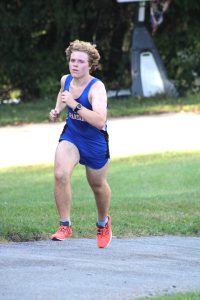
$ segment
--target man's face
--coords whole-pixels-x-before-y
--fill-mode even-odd
[[[79,51],[76,51],[72,52],[69,63],[69,68],[70,72],[73,77],[78,78],[82,77],[88,74],[89,74],[90,68],[88,58],[89,60],[88,54],[84,52]]]

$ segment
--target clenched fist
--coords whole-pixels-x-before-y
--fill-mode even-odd
[[[77,104],[75,100],[73,98],[70,92],[66,91],[65,91],[61,93],[61,101],[64,105],[65,104],[73,109],[75,108]]]
[[[55,122],[59,115],[59,111],[56,109],[52,109],[49,114],[49,117],[51,121]]]

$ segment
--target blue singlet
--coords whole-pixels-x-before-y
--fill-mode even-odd
[[[68,106],[68,113],[65,125],[60,137],[59,142],[66,140],[74,144],[78,148],[80,156],[80,163],[94,169],[99,169],[103,167],[107,162],[110,157],[109,152],[108,138],[107,127],[105,123],[105,130],[100,130],[85,121],[76,113]],[[88,96],[89,91],[92,85],[100,79],[93,78],[88,84],[80,96],[76,101],[80,103],[88,109],[92,110],[92,107],[89,101]],[[69,91],[70,84],[73,79],[71,75],[68,75],[65,82],[64,89],[65,90]]]

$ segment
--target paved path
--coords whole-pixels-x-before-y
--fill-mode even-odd
[[[174,114],[165,114],[154,116],[143,116],[108,120],[108,129],[110,136],[110,150],[112,158],[119,157],[123,157],[136,154],[161,152],[165,151],[194,150],[200,150],[200,141],[199,137],[200,127],[200,116],[192,113],[176,113]],[[16,165],[27,165],[45,163],[53,163],[55,151],[58,139],[63,127],[63,123],[33,124],[29,125],[0,127],[0,140],[1,144],[0,151],[0,167]]]
[[[40,242],[16,243],[5,245],[0,245],[0,299],[5,300],[23,300],[27,299],[32,300],[42,299],[55,300],[93,300],[132,300],[144,296],[200,290],[200,238],[190,237],[173,237],[147,237],[132,239],[114,239],[108,249],[97,249],[95,239],[73,239],[62,242],[44,241]]]

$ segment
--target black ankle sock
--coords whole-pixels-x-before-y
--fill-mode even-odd
[[[60,222],[60,226],[68,226],[69,227],[70,226],[69,221],[63,221],[65,222],[61,221]]]

